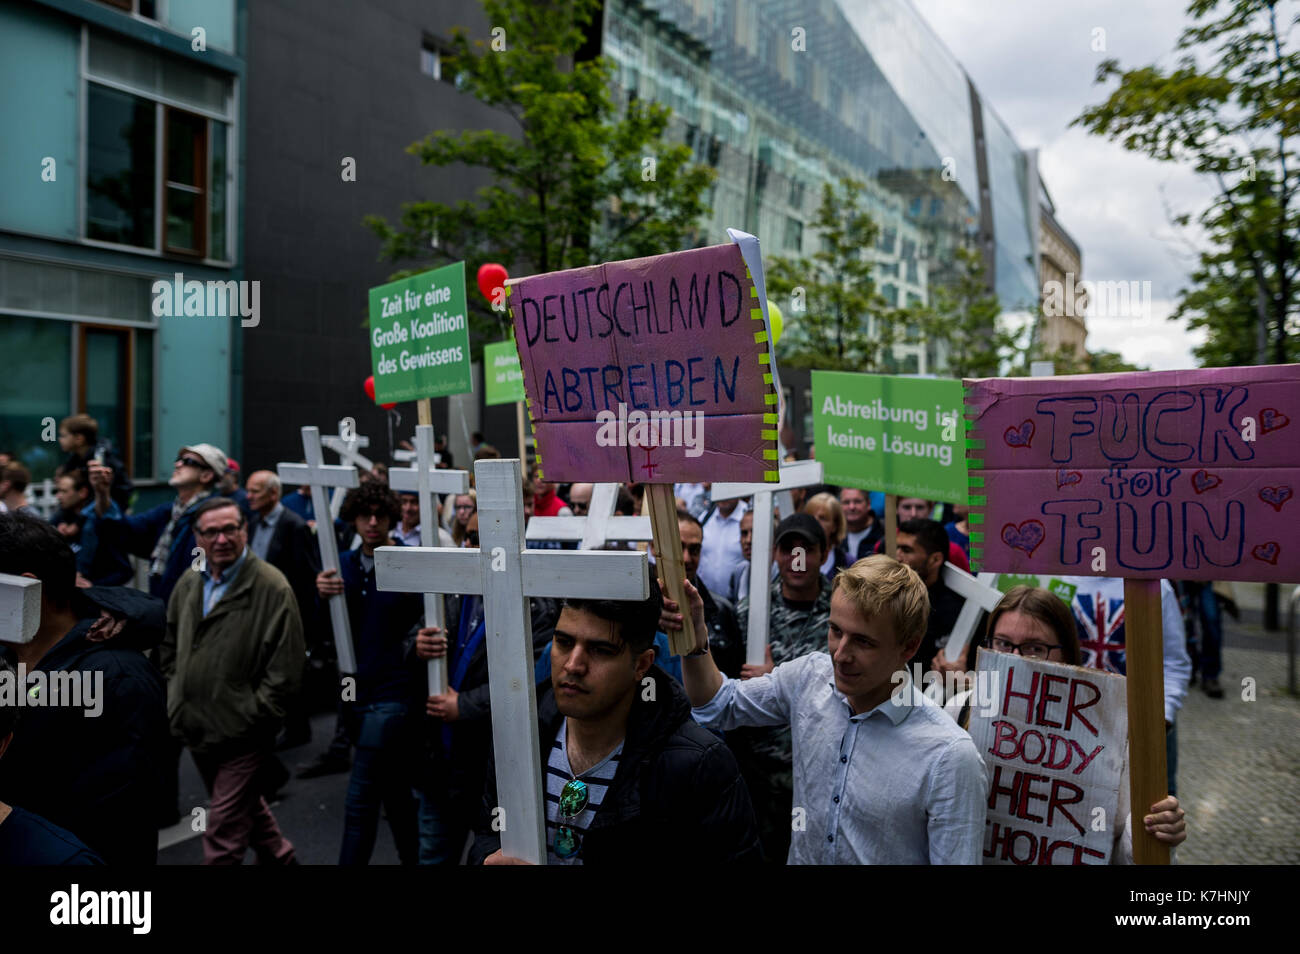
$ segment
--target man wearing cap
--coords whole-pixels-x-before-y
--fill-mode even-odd
[[[226,471],[218,483],[217,492],[222,496],[235,502],[240,509],[245,521],[251,520],[253,512],[247,493],[240,485],[242,474],[239,462],[233,458],[228,458]]]
[[[141,514],[126,516],[110,496],[113,478],[113,468],[92,462],[89,466],[90,481],[95,497],[95,506],[88,519],[88,526],[93,520],[101,546],[111,546],[149,560],[149,593],[166,601],[183,573],[190,568],[194,548],[193,515],[199,504],[214,493],[218,480],[227,470],[227,456],[214,445],[203,443],[180,448],[168,483],[178,494],[173,502],[161,504]]]
[[[770,673],[776,665],[801,657],[813,651],[825,652],[830,608],[831,587],[819,570],[826,556],[827,541],[819,520],[806,513],[796,513],[782,520],[775,531],[774,555],[779,567],[779,578],[770,585],[767,658],[763,665],[744,664],[739,673],[742,681]],[[735,753],[752,798],[759,823],[764,856],[769,861],[782,864],[790,849],[793,781],[790,728],[780,727],[738,728],[728,733],[728,742]],[[741,635],[748,632],[749,598],[745,595],[738,606],[738,624]]]

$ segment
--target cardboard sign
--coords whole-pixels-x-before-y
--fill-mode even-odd
[[[982,570],[1026,574],[1121,576],[1130,579],[1231,580],[1290,583],[1300,578],[1300,544],[1295,538],[1300,480],[1300,442],[1288,426],[1300,413],[1300,365],[1044,378],[972,380],[965,382],[970,452],[972,566]]]
[[[710,480],[777,481],[777,393],[773,382],[766,324],[757,287],[738,245],[729,244],[534,276],[509,282],[507,293],[539,455],[539,467],[550,480],[681,482]]]
[[[1077,590],[1076,586],[1056,577],[1041,575],[1017,574],[997,574],[995,583],[996,588],[1005,594],[1015,587],[1021,585],[1045,589],[1061,598],[1067,604],[1071,603]]]
[[[962,392],[959,381],[838,372],[813,371],[812,378],[816,459],[823,462],[827,483],[882,491],[889,494],[964,503],[968,493],[961,412]]]
[[[369,331],[376,404],[438,397],[471,391],[471,367],[463,261],[369,290]]]
[[[977,684],[983,697],[972,704],[969,728],[990,780],[984,852],[985,864],[1108,864],[1116,830],[1125,820],[1117,817],[1127,731],[1126,687],[1123,677],[1050,662],[1023,659],[1018,655],[979,650]]]
[[[513,339],[484,345],[483,353],[484,373],[484,403],[488,406],[517,402],[525,399],[523,376],[517,351]]]

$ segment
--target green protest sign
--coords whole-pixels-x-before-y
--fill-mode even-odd
[[[964,503],[968,496],[964,430],[962,418],[963,394],[960,381],[838,372],[812,371],[815,458],[824,465],[825,482],[935,500]]]
[[[521,366],[519,356],[513,339],[501,342],[486,344],[483,351],[484,359],[484,383],[485,405],[496,405],[521,401],[525,399],[525,391]]]
[[[472,390],[464,269],[463,261],[369,290],[370,337],[375,388],[375,402],[379,404],[445,396]]]
[[[1068,604],[1072,602],[1077,589],[1075,585],[1059,578],[1040,575],[1016,574],[998,574],[996,588],[1005,594],[1016,586],[1021,585],[1046,589],[1059,597]]]

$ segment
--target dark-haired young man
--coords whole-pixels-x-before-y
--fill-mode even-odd
[[[133,485],[122,460],[112,449],[110,443],[99,440],[98,423],[91,415],[77,414],[64,418],[60,423],[58,439],[61,450],[68,455],[61,466],[62,471],[79,470],[89,479],[89,464],[96,461],[112,470],[110,496],[124,514],[128,507],[133,489]]]
[[[721,741],[694,723],[683,689],[654,664],[653,641],[663,603],[658,588],[652,581],[650,598],[643,602],[567,600],[557,623],[551,651],[552,682],[539,687],[538,713],[546,791],[548,864],[667,865],[715,864],[759,860],[757,833],[750,801],[733,756]],[[490,864],[518,863],[500,853],[499,835],[484,823],[477,836],[474,855]],[[489,813],[495,804],[495,775],[489,769],[484,806]]]
[[[55,682],[80,686],[81,704],[27,706],[22,726],[0,762],[0,800],[21,806],[74,833],[109,864],[153,865],[157,848],[156,809],[167,759],[168,743],[165,688],[161,674],[143,653],[162,640],[166,611],[161,601],[125,587],[77,589],[75,556],[54,527],[39,519],[20,514],[0,514],[0,572],[41,579],[41,623],[35,637],[27,643],[0,645],[14,666],[22,664],[29,675],[37,673],[51,694]]]
[[[393,545],[389,533],[400,518],[401,506],[396,494],[385,484],[370,480],[346,494],[340,517],[360,535],[361,545],[340,556],[341,573],[328,569],[317,576],[317,588],[322,597],[345,592],[357,665],[354,701],[345,701],[342,715],[355,751],[346,804],[344,833],[339,865],[364,865],[369,862],[377,832],[381,803],[385,810],[402,864],[416,864],[418,852],[416,808],[412,792],[412,770],[416,761],[415,729],[424,701],[423,666],[406,656],[406,638],[417,634],[424,606],[420,594],[379,591],[376,586],[374,548]]]
[[[926,585],[930,602],[930,612],[925,636],[913,660],[924,672],[928,670],[939,648],[938,641],[949,636],[964,604],[964,599],[946,586],[942,578],[942,571],[948,555],[951,542],[942,524],[927,518],[913,518],[904,521],[899,525],[896,535],[896,556],[899,561],[912,568]]]

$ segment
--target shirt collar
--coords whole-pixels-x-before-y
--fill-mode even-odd
[[[234,563],[226,569],[226,570],[219,581],[214,574],[214,568],[209,569],[209,578],[215,583],[221,584],[230,582],[238,572],[242,565],[245,561],[249,551],[246,545],[240,555]]]
[[[880,712],[896,727],[903,722],[914,708],[924,704],[924,695],[916,686],[908,670],[903,670],[904,680],[900,687],[896,684],[890,696],[876,707],[863,713],[854,714],[846,695],[836,687],[833,674],[829,682],[831,690],[849,712],[851,721],[863,722]]]
[[[278,500],[270,512],[261,518],[262,524],[269,528],[273,527],[283,512],[284,508],[283,504]]]

